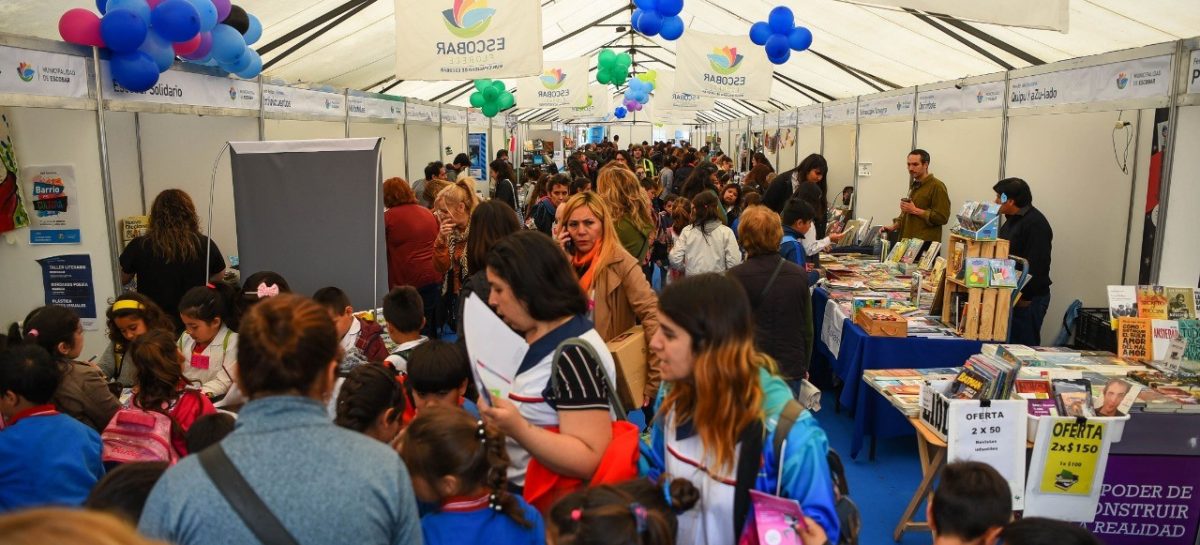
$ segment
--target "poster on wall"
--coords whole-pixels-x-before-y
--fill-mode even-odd
[[[488,168],[488,160],[489,156],[487,144],[488,137],[486,133],[468,133],[468,151],[471,161],[471,176],[478,180],[482,180]]]
[[[1095,519],[1083,526],[1109,545],[1138,545],[1151,542],[1157,545],[1192,545],[1196,542],[1197,527],[1200,522],[1200,458],[1188,456],[1130,456],[1114,455],[1110,458]]]
[[[545,108],[578,107],[586,106],[589,92],[588,85],[589,74],[587,57],[560,61],[546,61],[539,76],[523,78],[517,81],[516,102],[523,108]]]
[[[395,0],[395,12],[405,16],[396,18],[396,78],[403,80],[423,80],[432,81],[510,78],[538,75],[543,68],[543,50],[540,0]]]
[[[1042,417],[1039,422],[1025,492],[1025,509],[1042,516],[1077,522],[1090,522],[1095,519],[1113,438],[1107,422],[1094,419],[1083,419]]]
[[[1153,257],[1159,222],[1159,198],[1165,153],[1169,134],[1169,108],[1157,108],[1154,115],[1154,136],[1151,140],[1151,155],[1148,167],[1148,177],[1147,190],[1143,215],[1143,230],[1139,266],[1139,285],[1151,284]]]
[[[0,175],[0,233],[6,232],[25,227],[29,225],[29,217],[24,204],[18,177],[19,170],[12,139],[7,110],[0,107],[0,166],[4,167]]]
[[[33,213],[30,226],[30,244],[81,244],[81,235],[79,217],[80,201],[76,186],[73,165],[55,165],[53,166],[27,166],[23,173],[33,207]]]
[[[728,99],[761,100],[765,101],[770,99],[774,70],[762,48],[754,45],[747,35],[726,35],[710,34],[689,30],[677,43],[677,67],[675,92],[690,93],[707,97]]]
[[[83,329],[91,331],[97,330],[97,313],[95,299],[93,271],[90,256],[86,254],[75,254],[50,257],[38,260],[42,270],[45,304],[66,307],[76,312],[81,319]]]

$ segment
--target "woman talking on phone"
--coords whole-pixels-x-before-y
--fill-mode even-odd
[[[438,273],[444,275],[442,284],[440,307],[434,326],[435,332],[440,332],[441,326],[448,324],[455,327],[457,317],[447,316],[452,310],[457,308],[456,300],[463,283],[470,275],[467,259],[466,242],[469,235],[470,217],[478,203],[478,199],[473,190],[473,179],[461,179],[440,191],[434,202],[434,214],[439,223],[439,234],[434,244],[434,266]]]

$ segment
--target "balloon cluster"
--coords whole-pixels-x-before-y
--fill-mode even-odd
[[[610,84],[618,86],[623,85],[628,79],[629,70],[632,65],[632,56],[628,53],[617,54],[612,49],[605,49],[600,51],[598,60],[597,81],[604,86]]]
[[[660,35],[665,39],[671,41],[678,39],[684,31],[684,24],[682,19],[679,15],[683,7],[683,0],[633,0],[636,7],[632,15],[631,25],[634,30],[646,36]]]
[[[629,80],[629,84],[628,89],[624,96],[624,106],[627,110],[636,112],[642,110],[644,104],[648,103],[650,97],[650,93],[654,88],[654,83],[650,80],[643,79],[639,74],[639,77]]]
[[[97,0],[97,7],[102,17],[80,7],[64,12],[59,22],[59,33],[65,41],[81,45],[108,48],[111,53],[111,69],[114,80],[127,90],[138,92],[149,90],[157,83],[159,75],[171,67],[177,56],[194,63],[219,67],[244,79],[257,77],[262,69],[262,58],[248,46],[260,40],[263,28],[257,18],[226,0]]]
[[[480,79],[473,82],[477,91],[470,95],[469,100],[472,107],[479,108],[485,117],[492,118],[502,111],[515,106],[515,97],[507,89],[503,82],[499,80]]]
[[[757,45],[764,46],[769,60],[775,64],[783,64],[787,62],[792,51],[800,52],[807,49],[811,46],[813,38],[811,31],[803,26],[796,26],[794,15],[791,9],[785,6],[778,6],[772,9],[766,22],[760,21],[752,25],[749,34],[752,41]]]

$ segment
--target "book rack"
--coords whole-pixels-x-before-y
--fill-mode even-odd
[[[949,240],[949,258],[944,283],[944,301],[942,307],[942,321],[947,324],[957,324],[957,328],[964,339],[984,341],[1007,341],[1012,303],[1013,288],[996,287],[992,288],[967,287],[957,274],[964,269],[967,258],[1009,259],[1009,242],[1005,240],[979,241],[956,234],[951,234]],[[954,301],[966,297],[966,303],[961,307]]]

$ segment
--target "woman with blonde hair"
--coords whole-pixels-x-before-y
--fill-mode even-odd
[[[470,276],[466,249],[471,215],[480,201],[474,191],[474,179],[466,178],[459,180],[443,189],[434,201],[434,214],[439,223],[439,234],[433,245],[435,270],[443,277],[441,291],[440,309],[434,327],[435,331],[439,331],[442,325],[448,324],[454,327],[456,323],[456,317],[451,315],[456,306],[456,299],[462,285]]]
[[[803,511],[807,529],[820,528],[831,543],[838,543],[839,524],[834,505],[834,489],[827,460],[828,440],[811,413],[797,405],[784,381],[775,375],[773,360],[755,350],[752,313],[744,288],[736,281],[723,275],[705,274],[684,279],[666,288],[659,302],[660,327],[650,341],[650,350],[660,358],[663,384],[651,433],[651,448],[657,456],[643,456],[661,472],[693,482],[703,499],[698,508],[680,515],[677,544],[712,544],[737,542],[750,510],[750,489],[798,501]],[[776,443],[776,429],[786,430],[786,437]]]
[[[112,514],[78,509],[48,507],[22,511],[0,517],[0,542],[4,545],[39,545],[49,543],[69,543],[79,545],[166,545],[165,542],[151,540],[140,536],[132,525]]]
[[[657,296],[646,279],[639,262],[620,244],[613,215],[604,199],[594,192],[583,192],[572,197],[560,206],[561,227],[557,233],[557,239],[567,253],[578,277],[580,285],[589,301],[595,329],[605,341],[615,338],[639,323],[643,326],[647,339],[657,331]],[[646,386],[640,398],[625,400],[639,407],[644,406],[656,396],[659,379],[655,361],[650,360]],[[609,169],[621,172],[625,169]]]
[[[597,191],[604,199],[615,220],[614,227],[622,245],[639,263],[644,260],[650,247],[650,234],[655,227],[649,199],[636,176],[627,169],[607,167],[598,172]]]
[[[178,189],[167,189],[158,194],[151,206],[148,233],[133,239],[126,247],[119,258],[123,285],[137,278],[137,291],[147,296],[173,320],[177,334],[184,329],[178,311],[178,302],[188,290],[206,284],[206,279],[223,271],[226,266],[221,251],[213,241],[201,233],[199,218],[192,200],[186,192]]]

